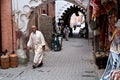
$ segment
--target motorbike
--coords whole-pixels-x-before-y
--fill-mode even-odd
[[[60,51],[61,49],[61,45],[62,47],[61,42],[59,39],[60,35],[58,34],[53,34],[52,37],[52,49],[55,51]]]

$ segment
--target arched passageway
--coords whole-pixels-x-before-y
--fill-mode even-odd
[[[82,14],[84,18],[84,23],[86,20],[86,10],[82,7],[74,5],[72,6],[69,7],[71,8],[66,8],[68,9],[64,11],[64,12],[59,20],[60,22],[62,19],[63,23],[60,23],[63,25],[63,29],[65,25],[68,25],[70,29],[70,37],[74,36],[73,35],[73,31],[71,26],[70,28],[70,21],[73,14],[74,14],[79,17],[80,16],[79,12],[80,13]]]

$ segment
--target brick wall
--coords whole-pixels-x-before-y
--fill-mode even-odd
[[[48,16],[42,15],[38,16],[40,17],[39,24],[40,24],[39,28],[44,35],[45,38],[49,48],[51,48],[51,43],[53,31],[53,24],[52,26],[53,22],[53,19],[55,15],[55,7],[54,9],[55,5],[54,7],[54,2],[50,2],[49,4],[45,4],[41,6],[41,12],[42,14],[44,9],[45,11],[45,13],[49,15]],[[47,11],[48,11],[48,12],[47,13]]]
[[[44,9],[45,11],[45,13],[49,15],[48,16],[54,17],[55,15],[55,6],[54,2],[49,2],[51,3],[41,5],[41,12],[42,14]],[[47,11],[48,11],[48,12],[47,13]]]
[[[12,51],[12,30],[11,17],[11,0],[1,0],[1,24],[2,38],[2,50],[4,51],[6,48],[8,51]]]
[[[14,50],[16,51],[17,44],[16,41],[16,32],[15,34],[17,27],[17,26],[13,21],[13,25],[12,25],[12,21],[11,17],[12,19],[11,12],[11,0],[0,0],[1,2],[1,30],[2,36],[1,34],[2,38],[1,40],[2,44],[1,42],[2,46],[2,50],[3,52],[6,48],[10,53],[12,50],[13,45],[12,47],[12,45],[14,44]],[[55,16],[54,9],[54,3],[52,2],[48,4],[48,10],[49,16],[55,17],[53,16]],[[28,27],[34,24],[35,24],[34,17],[32,17],[32,23],[30,23],[29,22]],[[46,5],[43,5],[41,8],[41,10],[46,10],[47,11]],[[13,27],[14,43],[13,43],[12,42],[13,38],[12,33],[12,27]],[[39,21],[40,23],[39,23],[38,22],[40,28],[41,25],[40,24],[42,22],[44,21],[40,21],[40,18]],[[49,25],[52,26],[52,24]]]
[[[48,6],[49,13],[49,16],[54,17],[55,15],[55,7],[54,2],[52,2],[48,4],[49,8]]]

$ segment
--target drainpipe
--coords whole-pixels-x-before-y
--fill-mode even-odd
[[[11,21],[12,27],[11,25],[12,29],[12,53],[14,53],[14,30],[13,21],[12,8],[12,0],[11,1]]]
[[[49,3],[47,3],[47,15],[49,15],[49,11],[48,6],[49,8]]]

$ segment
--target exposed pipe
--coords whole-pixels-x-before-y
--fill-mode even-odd
[[[12,8],[12,0],[11,1],[11,18],[12,30],[12,53],[14,53],[14,30],[13,21]]]
[[[47,15],[49,15],[49,8],[48,10],[49,6],[49,2],[47,5]]]

